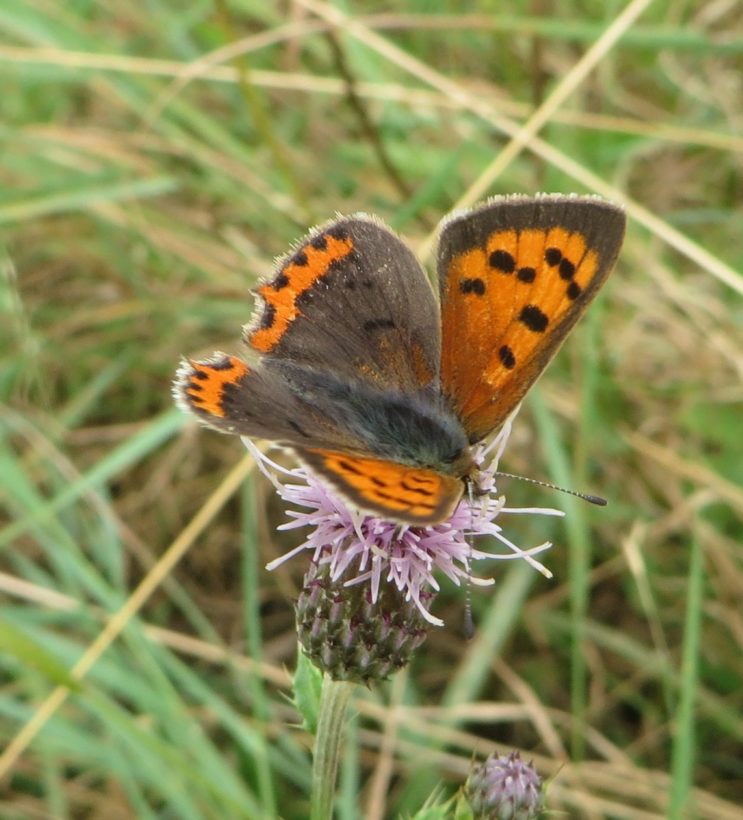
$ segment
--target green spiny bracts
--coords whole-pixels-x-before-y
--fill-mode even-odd
[[[416,648],[425,640],[428,625],[414,601],[406,601],[394,585],[389,583],[380,584],[377,600],[372,602],[368,583],[345,586],[343,580],[331,581],[329,564],[318,565],[313,562],[305,576],[303,589],[296,606],[297,627],[300,643],[313,663],[335,680],[353,681],[368,684],[386,679],[393,673],[407,664]],[[420,592],[425,604],[429,604],[433,593]]]

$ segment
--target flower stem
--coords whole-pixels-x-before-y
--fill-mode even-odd
[[[323,682],[317,730],[314,747],[311,806],[310,816],[311,820],[331,820],[332,816],[337,772],[348,704],[355,684],[343,681],[334,681],[326,673]]]

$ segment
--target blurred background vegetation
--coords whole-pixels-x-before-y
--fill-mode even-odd
[[[237,441],[198,429],[171,406],[170,381],[180,355],[240,350],[240,327],[251,317],[251,288],[294,239],[337,212],[372,211],[402,233],[430,266],[431,232],[451,207],[500,192],[593,191],[627,203],[631,224],[618,270],[522,409],[503,468],[605,495],[611,503],[603,510],[512,481],[502,486],[512,504],[562,506],[567,519],[510,519],[505,533],[524,546],[550,538],[551,582],[524,566],[493,564],[497,587],[472,592],[478,634],[469,645],[462,640],[463,591],[445,585],[434,609],[448,624],[432,633],[410,668],[379,689],[359,692],[341,777],[340,818],[414,815],[437,784],[449,796],[461,785],[473,756],[519,748],[550,781],[549,808],[571,818],[739,818],[743,799],[742,339],[743,242],[743,8],[739,2],[600,2],[589,0],[357,2],[218,0],[0,2],[0,251],[1,289],[0,586],[0,815],[4,818],[306,817],[310,742],[287,698],[296,649],[292,606],[303,571],[301,558],[268,575],[263,566],[298,541],[274,530],[285,515]]]

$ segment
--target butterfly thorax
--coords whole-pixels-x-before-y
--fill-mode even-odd
[[[467,436],[458,419],[440,402],[432,402],[430,398],[388,391],[380,391],[370,402],[359,396],[363,404],[355,400],[346,408],[349,412],[348,421],[365,441],[371,453],[408,465],[427,468],[459,477],[468,471],[472,462]]]
[[[349,449],[412,466],[430,468],[459,477],[468,471],[472,462],[467,436],[460,422],[434,385],[415,391],[386,390],[358,381],[342,379],[330,373],[294,366],[282,368],[284,376],[290,384],[296,385],[297,396],[307,408],[308,415],[332,419],[334,427],[343,429],[358,446]]]

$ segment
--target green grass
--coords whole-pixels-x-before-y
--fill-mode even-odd
[[[180,355],[240,350],[240,327],[251,317],[251,287],[308,227],[339,212],[373,211],[425,251],[435,224],[478,183],[509,140],[625,7],[619,3],[511,3],[503,16],[498,3],[366,3],[281,5],[255,2],[0,3],[0,389],[3,403],[0,421],[0,665],[0,817],[306,818],[311,777],[310,740],[290,702],[290,677],[296,651],[292,605],[302,580],[301,558],[267,574],[264,565],[297,542],[274,528],[285,519],[267,481],[240,468],[240,442],[197,429],[172,407],[169,383]],[[388,684],[355,693],[355,717],[340,775],[340,818],[412,816],[439,785],[448,797],[462,784],[473,756],[519,748],[550,781],[549,808],[570,818],[736,818],[743,802],[743,736],[741,379],[743,307],[743,140],[740,135],[743,20],[733,7],[660,0],[650,5],[539,130],[539,141],[513,156],[483,192],[596,191],[627,199],[631,219],[625,249],[609,285],[525,403],[503,463],[505,469],[607,496],[603,510],[515,482],[502,483],[512,504],[561,506],[567,519],[510,519],[505,532],[523,545],[551,539],[550,582],[523,565],[494,565],[498,585],[472,591],[477,633],[470,645],[461,640],[463,593],[446,585],[434,607],[447,626],[433,630],[412,665]],[[351,9],[351,27],[326,22],[331,9]],[[237,56],[218,51],[238,40],[245,46]]]

